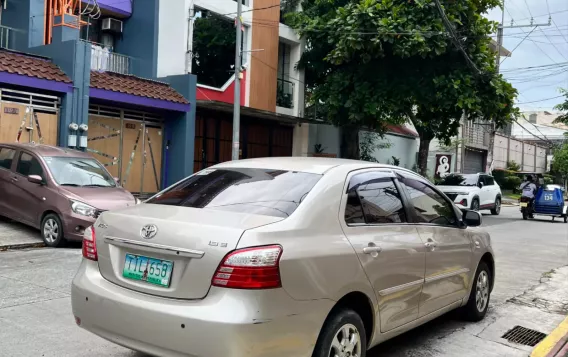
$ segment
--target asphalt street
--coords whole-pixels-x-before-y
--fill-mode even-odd
[[[496,255],[497,280],[492,296],[488,315],[484,321],[474,324],[460,321],[455,314],[449,314],[374,348],[367,356],[373,357],[384,356],[394,357],[439,356],[528,356],[532,348],[512,343],[500,337],[507,331],[517,325],[548,333],[568,314],[568,268],[561,268],[568,265],[568,224],[548,220],[522,221],[517,207],[504,208],[500,217],[484,215],[484,227],[490,232]],[[70,283],[81,260],[80,245],[62,249],[33,248],[0,252],[0,356],[39,356],[50,357],[83,356],[144,357],[142,355],[114,345],[84,331],[75,325],[70,306]],[[0,232],[10,232],[12,240],[17,240],[19,235],[32,235],[26,238],[33,241],[38,233],[0,220]]]

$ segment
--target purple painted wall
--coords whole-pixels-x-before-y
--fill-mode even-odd
[[[132,13],[132,4],[133,0],[97,0],[97,2],[102,9],[106,10],[125,17],[129,17]],[[93,4],[94,0],[82,0],[82,2],[86,4],[88,3]]]

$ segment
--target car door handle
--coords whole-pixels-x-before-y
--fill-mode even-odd
[[[382,248],[377,246],[371,246],[363,248],[363,253],[367,254],[380,253],[382,250]]]
[[[433,241],[429,241],[424,244],[426,248],[431,249],[435,248],[436,246],[437,248],[437,243]]]
[[[13,177],[12,180],[12,182],[17,182],[18,180],[18,178],[17,177]]]

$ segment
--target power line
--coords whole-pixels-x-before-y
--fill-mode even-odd
[[[554,99],[566,97],[563,95],[559,95],[554,97],[546,98],[538,100],[526,102],[522,102],[516,103],[517,105],[524,104],[528,104],[540,102],[546,101]]]
[[[527,34],[526,35],[517,45],[511,52],[511,54],[520,46],[537,27],[536,26]],[[510,57],[505,57],[501,63],[502,64]]]

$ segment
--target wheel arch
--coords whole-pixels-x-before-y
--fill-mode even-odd
[[[355,311],[362,319],[367,339],[367,348],[369,347],[374,337],[375,329],[375,310],[371,299],[365,293],[358,291],[353,291],[348,293],[338,300],[326,317],[324,324],[325,325],[330,317],[337,311],[343,308],[349,308]]]
[[[495,264],[493,255],[489,252],[486,252],[481,258],[478,264],[479,267],[479,263],[484,262],[487,264],[490,270],[491,278],[491,282],[490,291],[492,291],[495,283],[495,278],[496,274],[495,269]]]

